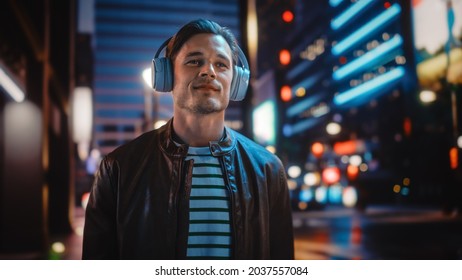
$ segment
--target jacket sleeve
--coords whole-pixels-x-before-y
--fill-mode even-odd
[[[278,179],[275,181],[279,184],[276,186],[277,193],[272,198],[270,217],[271,220],[270,225],[270,249],[271,259],[276,259],[283,260],[287,259],[291,260],[294,259],[294,245],[293,232],[292,217],[289,193],[286,175],[281,163],[281,166],[277,172]]]
[[[115,166],[115,162],[106,156],[101,162],[99,169],[95,176],[85,214],[85,221],[83,243],[82,259],[118,259],[116,220],[116,203],[117,199],[116,190],[116,181]]]

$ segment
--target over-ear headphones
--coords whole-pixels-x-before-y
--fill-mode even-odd
[[[173,88],[173,69],[171,59],[167,57],[159,57],[160,54],[172,38],[172,37],[164,42],[157,51],[152,62],[151,68],[152,78],[152,85],[153,89],[159,92],[170,92]],[[238,60],[239,60],[233,68],[234,71],[230,89],[230,100],[236,101],[240,101],[244,99],[247,91],[250,75],[249,66],[246,58],[241,49],[238,47]]]

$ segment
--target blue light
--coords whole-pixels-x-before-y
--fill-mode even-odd
[[[286,123],[283,127],[283,132],[284,136],[288,137],[292,136],[293,133],[291,125],[287,124]]]
[[[404,68],[400,66],[365,83],[361,85],[346,91],[346,92],[341,93],[334,97],[334,103],[337,105],[341,105],[346,103],[360,96],[364,96],[365,94],[369,94],[374,92],[393,81],[394,81],[404,76],[405,72]]]
[[[335,7],[337,6],[342,2],[344,1],[342,0],[329,0],[329,3],[331,7]]]
[[[405,187],[403,189],[402,187],[401,194],[404,196],[410,195],[409,194],[410,191],[409,188]]]
[[[95,103],[97,103],[118,104],[119,105],[123,104],[128,106],[132,105],[139,104],[139,108],[138,108],[134,110],[138,110],[143,111],[143,103],[145,99],[143,95],[139,94],[130,96],[131,95],[104,95],[100,94],[102,95],[95,95],[93,99]],[[112,110],[115,108],[102,107],[98,107],[97,110]]]
[[[301,113],[307,109],[312,107],[323,98],[324,94],[318,94],[304,99],[299,102],[296,103],[292,106],[287,109],[286,113],[287,117],[292,117],[300,113]]]
[[[308,118],[310,119],[305,119],[296,123],[292,125],[286,123],[283,127],[283,134],[287,137],[289,137],[293,135],[306,130],[316,125],[321,120],[318,118]]]
[[[297,123],[292,126],[292,133],[295,134],[306,130],[316,125],[319,121],[318,119],[306,119]]]
[[[334,31],[340,28],[360,12],[368,5],[374,2],[371,0],[361,0],[352,5],[341,14],[335,18],[331,21],[331,27]]]
[[[287,73],[287,77],[290,81],[291,80],[295,78],[306,71],[313,65],[313,61],[304,60],[301,62]]]
[[[366,152],[364,155],[364,159],[366,162],[370,162],[373,158],[371,152]]]
[[[151,58],[152,60],[152,53],[148,52],[149,51],[143,52],[131,52],[123,51],[107,50],[103,52],[100,51],[95,53],[95,59],[97,63],[105,62],[109,61],[126,62],[128,61],[133,62],[142,62],[146,63],[146,61],[150,61]]]
[[[400,35],[396,35],[390,40],[384,43],[372,50],[340,68],[333,73],[333,78],[336,80],[340,80],[353,73],[358,72],[366,68],[369,68],[374,61],[378,59],[385,54],[397,47],[401,45],[403,41]]]
[[[307,78],[303,80],[295,85],[292,86],[293,89],[304,88],[308,91],[309,89],[315,85],[317,85],[319,80],[325,75],[324,71],[322,72],[318,72],[317,74],[311,75]]]
[[[340,55],[362,39],[382,26],[387,22],[391,20],[401,12],[401,8],[399,4],[395,3],[395,4],[367,23],[350,35],[335,45],[332,49],[332,53],[335,55]]]
[[[140,49],[144,48],[147,49],[151,49],[155,46],[160,46],[163,42],[163,40],[153,36],[148,38],[135,38],[133,37],[128,40],[122,36],[118,37],[102,36],[97,41],[97,47],[100,48],[113,48],[116,46],[120,48],[124,47],[129,48],[134,48],[135,46]]]
[[[310,202],[313,198],[314,196],[311,190],[309,189],[305,189],[307,190],[301,190],[299,194],[299,200],[303,202]]]
[[[338,204],[342,202],[342,192],[343,190],[341,186],[339,185],[333,185],[329,187],[328,192],[328,198],[329,202],[334,204]]]

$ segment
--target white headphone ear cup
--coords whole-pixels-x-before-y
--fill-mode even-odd
[[[235,101],[240,101],[244,99],[247,91],[249,81],[250,73],[247,69],[241,67],[235,66],[234,69],[233,80],[232,78],[230,93],[230,100]]]
[[[173,87],[173,74],[171,60],[166,57],[161,57],[153,59],[152,64],[152,85],[153,89],[159,92],[168,92],[172,91]]]
[[[237,67],[234,67],[233,76],[231,83],[230,90],[230,94],[229,99],[235,101],[236,101],[237,95],[237,87],[239,72]]]

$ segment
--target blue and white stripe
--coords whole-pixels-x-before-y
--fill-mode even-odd
[[[231,255],[231,243],[230,206],[229,195],[224,182],[222,170],[218,159],[212,156],[208,147],[189,147],[188,156],[186,160],[194,160],[192,183],[190,199],[189,230],[187,257],[191,259],[229,259]]]

